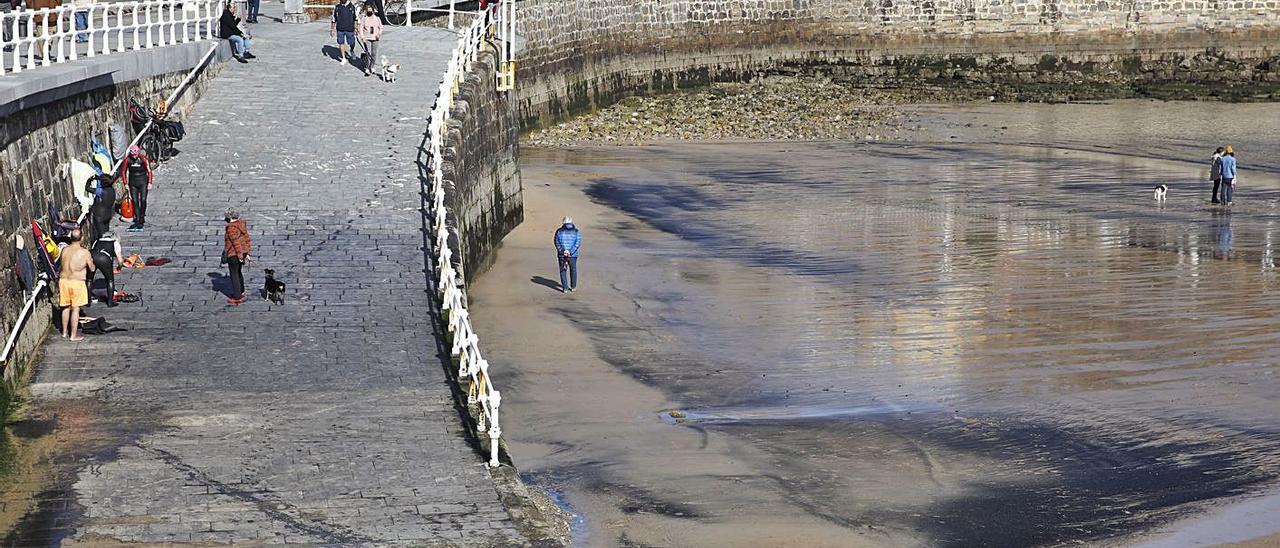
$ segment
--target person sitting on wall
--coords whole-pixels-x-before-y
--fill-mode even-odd
[[[228,2],[219,20],[220,29],[219,35],[230,42],[233,52],[233,58],[242,63],[248,63],[247,59],[253,59],[257,57],[250,52],[251,40],[239,27],[241,19],[235,15],[235,2]]]

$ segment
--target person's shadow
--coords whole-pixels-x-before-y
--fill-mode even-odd
[[[211,286],[214,291],[221,293],[228,297],[235,297],[234,290],[230,276],[219,272],[210,272],[206,275],[211,279]]]
[[[540,276],[533,276],[530,280],[532,283],[550,288],[557,291],[561,290],[560,284],[557,280],[553,280]]]
[[[364,59],[355,49],[361,46],[351,47],[348,55],[352,57],[349,61],[349,65],[354,68],[363,72],[367,67],[364,65],[373,63],[372,59]],[[336,62],[341,59],[341,51],[337,46],[329,45],[322,46],[322,53]]]
[[[336,61],[340,60],[340,50],[338,47],[331,45],[326,45],[322,47],[322,53],[333,60]]]

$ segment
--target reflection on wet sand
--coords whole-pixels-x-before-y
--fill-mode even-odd
[[[603,208],[586,227],[587,282],[606,286],[570,300],[548,302],[546,310],[581,333],[602,362],[662,395],[613,399],[617,412],[588,425],[550,410],[575,398],[540,377],[560,369],[519,340],[489,342],[490,357],[514,368],[509,411],[517,457],[532,478],[557,491],[588,521],[588,539],[659,544],[733,545],[732,528],[765,530],[775,544],[1042,545],[1120,537],[1183,516],[1195,502],[1266,489],[1280,474],[1276,364],[1279,350],[1272,312],[1280,302],[1273,257],[1280,179],[1255,173],[1233,209],[1209,207],[1201,165],[1074,150],[991,145],[760,144],[717,144],[526,154],[526,182],[536,210],[538,192],[556,192],[554,217],[579,187]],[[493,320],[492,279],[477,286],[479,317],[504,333],[521,328]],[[582,390],[624,390],[603,368],[593,378],[563,381]],[[1155,204],[1149,188],[1163,182],[1172,188],[1167,203]],[[688,410],[680,421],[661,418],[663,404]],[[575,183],[571,189],[542,191],[543,183]],[[629,520],[636,512],[671,518]]]

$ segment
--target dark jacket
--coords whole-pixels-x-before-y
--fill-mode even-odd
[[[220,27],[219,36],[225,39],[234,36],[243,36],[242,32],[237,25],[241,22],[241,18],[235,17],[229,10],[225,9],[220,17],[219,22]]]
[[[243,258],[243,256],[250,254],[251,248],[251,242],[250,237],[247,231],[247,223],[242,219],[236,219],[231,222],[226,224],[224,240],[224,253],[226,257],[232,257]]]
[[[335,25],[335,30],[339,32],[356,32],[356,7],[350,2],[343,4],[339,4],[334,7],[333,18],[332,20]]]

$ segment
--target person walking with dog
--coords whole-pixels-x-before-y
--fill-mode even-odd
[[[571,217],[565,216],[562,221],[562,225],[555,233],[554,240],[557,251],[557,256],[562,292],[570,292],[576,290],[578,275],[577,264],[579,251],[581,243],[581,236]]]
[[[1225,150],[1224,147],[1218,147],[1213,155],[1211,159],[1210,177],[1212,184],[1212,193],[1211,204],[1217,204],[1221,203],[1220,196],[1220,188],[1222,176],[1221,174],[1222,170],[1221,159]]]
[[[347,48],[350,47],[352,56],[355,54],[357,23],[357,9],[349,0],[340,0],[340,3],[335,6],[331,20],[331,35],[336,37],[339,48],[339,63],[345,65],[348,57]]]
[[[134,222],[127,230],[131,232],[139,232],[144,230],[146,209],[149,190],[153,188],[153,174],[150,158],[136,145],[132,145],[123,163],[125,171],[124,175],[134,207]]]
[[[95,269],[90,252],[82,246],[80,229],[75,229],[70,232],[71,243],[62,250],[59,259],[59,304],[62,308],[62,335],[73,341],[84,340],[79,331],[80,308],[89,304],[89,295],[87,281]]]
[[[1222,199],[1223,203],[1229,206],[1233,204],[1234,188],[1235,180],[1237,177],[1237,163],[1232,146],[1228,145],[1224,149],[1224,153],[1220,160],[1221,169]]]
[[[224,250],[223,257],[228,266],[233,295],[228,297],[227,302],[233,305],[238,305],[246,301],[242,268],[250,261],[251,241],[247,228],[247,224],[234,209],[228,209],[224,217],[226,223],[224,233]]]
[[[365,49],[365,53],[363,65],[365,77],[372,76],[373,67],[378,61],[378,46],[383,33],[383,26],[372,5],[366,4],[364,10],[364,16],[359,25],[359,35]]]

